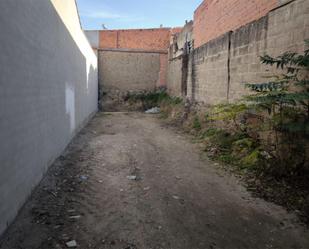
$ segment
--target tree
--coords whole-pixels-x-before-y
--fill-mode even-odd
[[[254,93],[245,98],[254,109],[262,115],[265,115],[265,109],[268,113],[268,122],[269,126],[267,128],[275,132],[275,150],[281,150],[283,145],[289,144],[289,152],[293,154],[294,152],[301,153],[303,157],[301,165],[306,163],[306,148],[308,144],[309,128],[309,82],[308,78],[309,72],[309,49],[306,49],[303,54],[287,52],[277,57],[273,57],[266,55],[261,57],[261,62],[266,65],[275,66],[284,72],[281,75],[273,76],[271,81],[259,84],[249,84],[245,85]],[[309,41],[305,41],[307,48],[309,45]]]

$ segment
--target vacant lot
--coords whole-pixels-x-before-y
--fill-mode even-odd
[[[240,249],[244,248],[257,249],[277,248],[288,249],[309,248],[309,233],[298,222],[294,216],[285,212],[282,208],[258,199],[252,198],[235,178],[222,171],[212,162],[201,158],[197,145],[192,144],[186,137],[162,125],[156,117],[137,113],[117,113],[109,114],[99,113],[81,133],[76,137],[63,156],[59,158],[23,209],[15,222],[1,240],[0,249],[66,248],[69,241],[75,240],[78,248],[113,249]]]

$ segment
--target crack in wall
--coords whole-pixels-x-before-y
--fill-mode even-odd
[[[229,102],[230,89],[231,79],[231,39],[233,31],[230,31],[228,35],[228,51],[227,68],[227,102]]]

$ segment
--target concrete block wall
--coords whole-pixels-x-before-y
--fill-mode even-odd
[[[175,29],[173,34],[171,36],[168,59],[167,86],[168,92],[172,95],[179,96],[177,97],[185,96],[187,92],[186,82],[187,76],[188,58],[188,54],[193,46],[193,37],[192,33],[193,29],[193,21],[189,21],[191,22],[186,22],[185,26],[181,29]]]
[[[167,52],[165,53],[160,53],[160,66],[159,77],[156,86],[158,88],[162,87],[166,87],[167,85],[167,77],[168,59],[168,54]]]
[[[260,0],[256,1],[252,0],[204,0],[194,13],[194,27],[195,47],[198,47],[211,40],[229,31],[232,31],[264,16],[271,10],[279,6],[281,0]]]
[[[133,90],[138,90],[153,89],[153,84],[155,80],[155,87],[166,87],[167,67],[168,58],[167,54],[170,41],[170,34],[177,31],[177,29],[165,28],[159,28],[157,29],[140,29],[118,30],[90,30],[85,32],[93,48],[98,50],[99,64],[101,74],[100,81],[100,86],[102,86],[102,91],[109,92],[113,84],[115,89],[119,89],[116,91],[127,91],[131,86]],[[155,58],[156,62],[159,66],[159,71],[155,68],[149,68],[150,71],[144,70],[149,65],[153,64],[153,58]],[[125,73],[130,73],[129,77],[130,81],[124,79]],[[135,77],[131,77],[134,71],[136,73]],[[112,58],[110,62],[107,62],[108,58]],[[127,58],[133,58],[131,62]],[[117,70],[121,70],[120,75]],[[147,79],[148,75],[151,79]],[[140,89],[136,88],[140,85]],[[115,52],[114,56],[111,55]]]
[[[305,48],[304,40],[309,38],[309,1],[305,0],[296,0],[271,12],[266,16],[258,20],[236,30],[231,37],[231,63],[229,99],[232,101],[241,98],[241,96],[248,93],[245,88],[245,83],[259,83],[267,81],[266,77],[281,73],[281,71],[269,66],[262,65],[260,62],[260,56],[267,54],[273,56],[277,56],[287,51],[296,52],[303,52]]]
[[[139,91],[143,90],[147,91],[154,90],[160,80],[160,55],[159,53],[127,51],[109,51],[99,50],[99,83],[104,92],[115,91],[123,92],[134,91]]]
[[[219,103],[227,99],[228,73],[228,67],[229,45],[229,40],[230,34],[228,33],[222,36],[221,36],[194,50],[190,55],[190,66],[191,70],[189,74],[188,88],[191,89],[188,96],[195,101],[199,102],[210,103]]]
[[[271,54],[275,56],[287,50],[292,51],[296,51],[300,52],[304,51],[305,46],[303,41],[306,39],[309,39],[309,1],[305,0],[295,0],[289,4],[284,7],[276,9],[276,10],[269,13],[268,18],[267,45],[266,52]]]
[[[81,29],[74,0],[34,0],[30,1],[10,0],[1,0],[0,5],[0,25],[2,32],[0,40],[0,165],[0,235],[13,220],[33,189],[40,181],[48,168],[63,151],[76,133],[97,110],[97,59]]]
[[[188,47],[193,48],[193,21],[189,21],[191,22],[186,22],[185,26],[177,33],[173,35],[172,35],[170,43],[169,52],[169,58],[171,59],[188,53]],[[189,45],[188,43],[190,43],[190,47]]]
[[[256,83],[265,81],[264,76],[270,76],[271,74],[267,67],[261,64],[259,56],[266,54],[267,44],[267,31],[269,26],[268,21],[268,15],[237,30],[231,34],[230,66],[229,100],[235,100],[241,98],[245,94],[249,94],[249,91],[245,87],[245,83]]]
[[[167,82],[168,82],[167,87],[168,93],[173,96],[181,97],[182,95],[182,71],[183,61],[183,57],[179,56],[181,57],[178,57],[168,61],[168,65]]]
[[[287,51],[296,52],[303,52],[305,48],[304,40],[309,38],[309,1],[305,0],[297,0],[293,1],[280,1],[285,4],[273,10],[267,15],[259,19],[210,41],[194,50],[189,56],[187,84],[188,92],[187,97],[198,102],[203,102],[207,104],[215,104],[230,101],[234,101],[249,93],[245,86],[246,83],[260,83],[266,80],[265,78],[281,72],[273,67],[262,65],[260,61],[260,56],[267,54],[273,56],[277,56]],[[168,80],[168,88],[179,89],[180,83],[176,75],[174,80]],[[175,75],[177,65],[170,66],[168,75]]]

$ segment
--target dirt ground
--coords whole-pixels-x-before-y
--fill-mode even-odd
[[[15,222],[4,235],[0,242],[0,249],[26,249],[67,248],[66,242],[76,240],[77,248],[114,249],[266,249],[274,248],[291,249],[309,248],[309,231],[304,228],[293,214],[288,214],[283,208],[252,197],[236,178],[221,170],[215,163],[201,157],[198,147],[185,136],[163,125],[157,117],[138,113],[98,113],[85,129],[77,136],[64,154],[57,160],[20,213]]]

